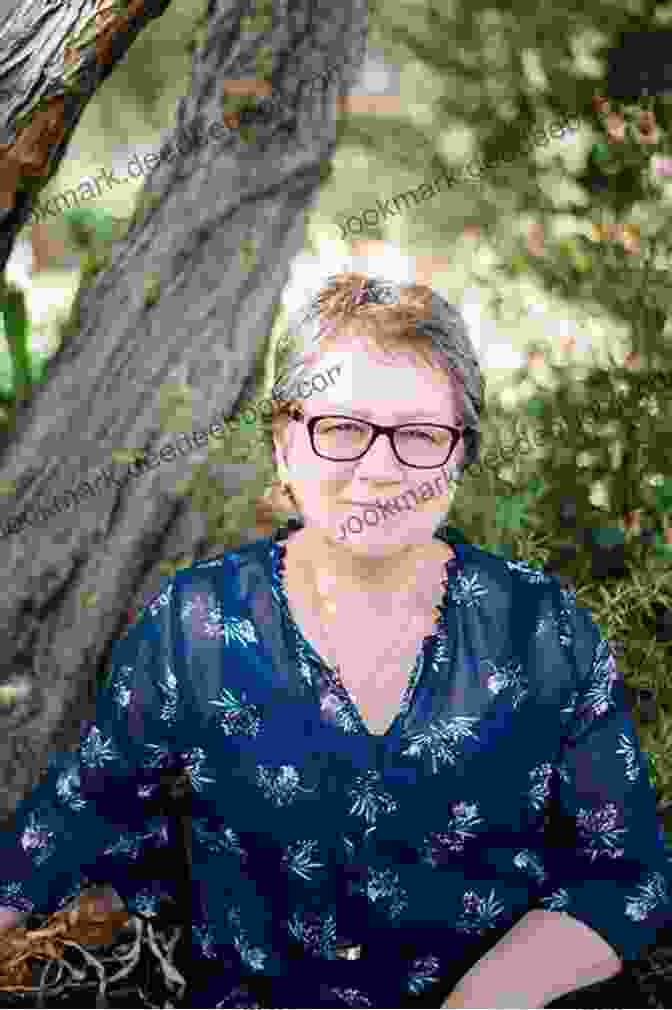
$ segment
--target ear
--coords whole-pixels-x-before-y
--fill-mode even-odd
[[[279,467],[281,466],[288,467],[287,458],[291,442],[290,427],[288,419],[283,422],[273,427],[273,442],[275,453],[276,461]]]

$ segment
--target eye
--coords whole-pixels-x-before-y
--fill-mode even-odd
[[[338,431],[344,431],[348,430],[353,431],[360,432],[364,430],[363,426],[352,422],[347,422],[332,423],[332,424],[327,423],[320,429],[325,432]]]
[[[426,440],[435,443],[439,440],[434,434],[420,429],[406,429],[404,432],[405,435],[423,440]]]
[[[427,427],[403,428],[401,433],[404,438],[409,438],[415,440],[424,441],[434,445],[441,445],[446,443],[449,439],[449,433],[440,429]]]

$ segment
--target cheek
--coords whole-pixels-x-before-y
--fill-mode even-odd
[[[327,499],[335,495],[341,494],[344,487],[348,485],[350,479],[348,475],[336,475],[327,473],[315,462],[313,456],[313,461],[307,460],[301,466],[298,460],[293,469],[293,480],[305,489],[306,494],[314,498],[322,498]]]
[[[343,490],[349,483],[349,477],[339,476],[330,476],[332,477],[322,479],[317,487],[320,495],[326,498],[341,494]]]

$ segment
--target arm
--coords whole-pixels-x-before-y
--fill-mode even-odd
[[[656,813],[656,797],[625,696],[623,682],[610,651],[586,609],[570,604],[571,647],[578,675],[577,688],[563,714],[566,718],[562,747],[553,768],[554,799],[540,849],[545,876],[531,910],[463,977],[446,1006],[540,1007],[572,991],[611,977],[621,969],[623,961],[640,959],[646,947],[655,944],[657,930],[672,922],[672,865],[662,840],[662,827]]]
[[[22,913],[12,908],[6,907],[0,907],[0,933],[19,925],[26,919],[26,913]]]
[[[583,923],[564,913],[535,909],[529,912],[464,975],[442,1007],[499,1008],[540,1008],[568,993],[607,979],[620,972],[622,963],[611,947],[596,933]]]
[[[141,619],[114,645],[110,675],[97,694],[95,722],[83,725],[78,748],[74,752],[50,756],[48,773],[17,807],[14,830],[0,835],[0,903],[7,923],[10,908],[20,913],[54,912],[77,892],[87,869],[94,880],[106,877],[123,897],[130,864],[136,863],[141,850],[152,843],[162,845],[161,817],[152,818],[148,805],[158,787],[161,773],[174,764],[179,746],[180,705],[175,679],[172,675],[172,635],[170,607],[147,607]]]

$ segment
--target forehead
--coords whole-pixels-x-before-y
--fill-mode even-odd
[[[405,413],[436,412],[440,413],[453,412],[457,406],[456,391],[449,375],[443,370],[431,367],[411,351],[395,351],[393,355],[351,347],[326,351],[315,357],[308,368],[307,381],[320,374],[329,376],[330,382],[321,390],[322,382],[318,383],[310,397],[310,410],[335,407],[341,409],[366,408],[369,413]]]

